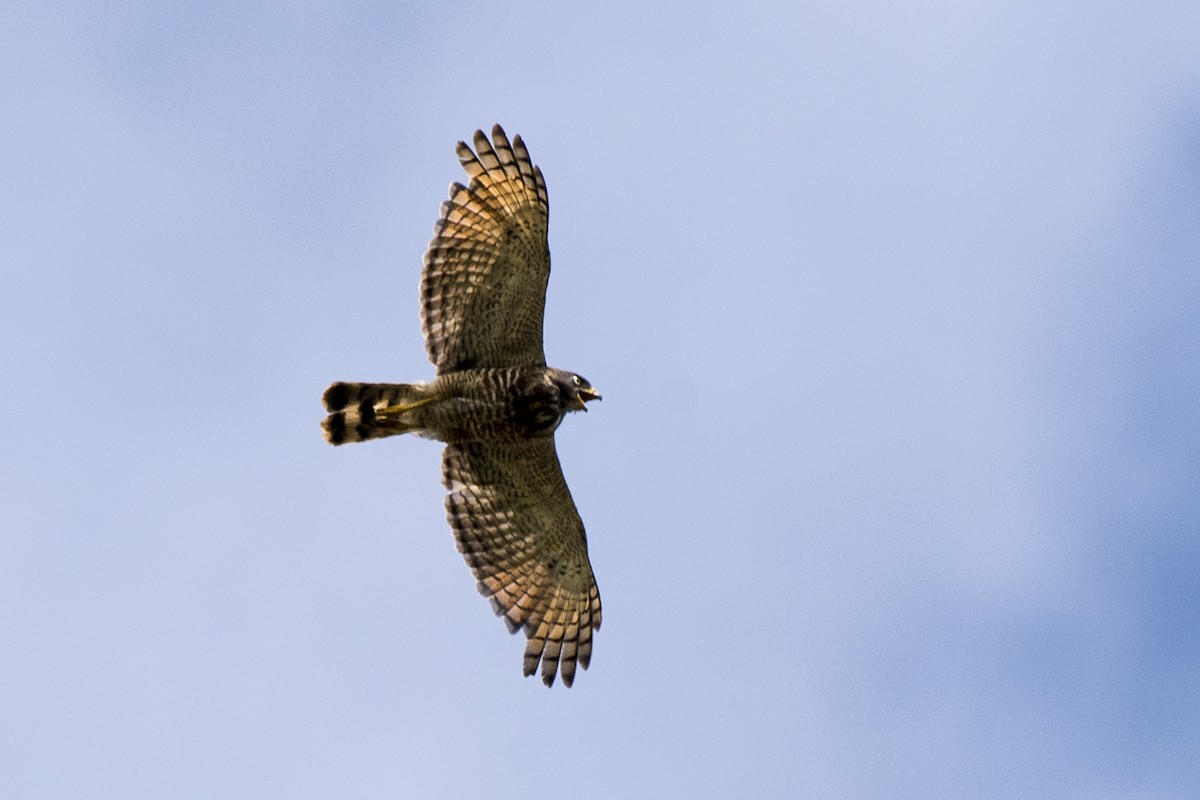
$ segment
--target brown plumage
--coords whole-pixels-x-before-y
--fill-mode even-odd
[[[474,150],[460,141],[456,150],[470,185],[453,184],[425,256],[420,288],[422,325],[427,352],[438,374],[432,382],[412,384],[334,383],[322,398],[329,414],[322,424],[327,440],[335,445],[410,432],[445,442],[442,480],[449,492],[444,505],[457,543],[482,592],[512,631],[525,630],[524,674],[534,674],[540,662],[543,682],[550,686],[559,672],[570,687],[577,665],[588,668],[593,633],[601,624],[600,598],[588,559],[585,531],[560,468],[553,436],[564,415],[601,396],[579,375],[545,366],[541,327],[550,262],[547,242],[548,198],[541,170],[533,165],[519,135],[510,142],[497,124],[490,139],[480,130],[474,134]]]

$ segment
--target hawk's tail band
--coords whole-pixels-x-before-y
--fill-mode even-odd
[[[331,385],[323,395],[323,402],[329,414],[322,422],[326,440],[336,445],[401,434],[416,428],[402,418],[405,413],[425,405],[434,399],[426,384],[384,384],[339,382]]]

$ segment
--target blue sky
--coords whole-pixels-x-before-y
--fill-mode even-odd
[[[6,797],[519,797],[560,790],[576,797],[1189,798],[1200,783],[1200,536],[1200,72],[1200,11],[1194,3],[956,3],[504,5],[115,3],[9,4],[0,14],[0,259],[0,366],[8,431],[0,490],[0,794]],[[587,375],[606,400],[559,428],[559,453],[586,526],[606,611],[592,666],[569,691],[520,677],[520,648],[477,594],[443,518],[436,443],[399,439],[333,450],[320,438],[320,394],[332,379],[416,380],[432,375],[420,341],[416,292],[421,257],[449,182],[460,179],[453,143],[496,121],[524,137],[549,181],[553,259],[545,335],[550,363]]]

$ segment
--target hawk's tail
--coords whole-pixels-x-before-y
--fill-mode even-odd
[[[323,402],[329,414],[322,422],[326,440],[335,445],[385,437],[413,430],[417,427],[401,419],[404,413],[429,403],[434,397],[427,384],[386,384],[337,382],[331,385],[323,394]]]

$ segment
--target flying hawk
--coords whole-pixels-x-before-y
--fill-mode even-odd
[[[550,268],[547,189],[519,135],[510,141],[498,124],[490,138],[476,130],[473,148],[459,141],[456,151],[470,185],[452,184],[424,259],[420,286],[422,327],[428,356],[437,370],[434,381],[409,384],[335,383],[324,392],[326,440],[335,445],[409,433],[445,442],[442,468],[447,516],[458,546],[485,596],[512,632],[525,631],[524,675],[532,675],[541,663],[542,681],[550,687],[559,671],[566,686],[572,685],[577,665],[588,668],[594,631],[601,626],[601,602],[587,554],[585,530],[561,471],[553,434],[569,411],[586,411],[586,403],[601,396],[581,375],[546,366],[542,336],[544,304]]]

